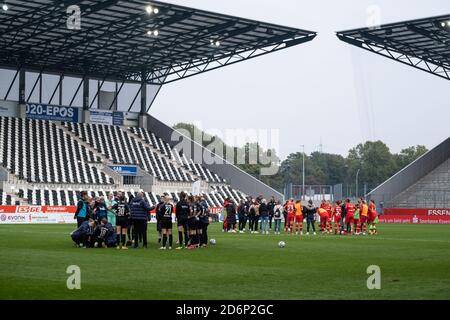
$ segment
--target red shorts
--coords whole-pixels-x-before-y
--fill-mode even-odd
[[[323,223],[327,222],[328,220],[328,215],[321,215],[320,218],[320,222]]]
[[[367,223],[371,224],[372,223],[373,223],[376,217],[376,215],[370,215],[369,214]]]
[[[336,223],[340,223],[341,221],[341,217],[340,216],[338,217],[335,216],[334,218],[334,222]]]
[[[303,215],[296,215],[295,217],[295,221],[298,222],[303,222]]]
[[[354,216],[352,215],[350,216],[346,216],[345,218],[345,222],[347,223],[351,223],[351,224],[355,222]]]
[[[368,217],[366,216],[360,216],[360,223],[366,223],[368,221]]]
[[[295,219],[295,214],[288,214],[287,219],[288,221],[292,221],[292,223]]]

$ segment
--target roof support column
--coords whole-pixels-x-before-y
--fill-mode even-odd
[[[25,69],[21,68],[19,74],[19,105],[23,105],[27,103],[26,102],[25,99],[26,99],[25,95],[25,91],[26,75]]]
[[[146,73],[144,72],[142,72],[141,77],[141,103],[140,114],[143,115],[147,113],[147,85],[145,80],[146,78]]]
[[[63,83],[64,75],[62,75],[60,76],[59,93],[59,105],[62,106],[63,98]]]
[[[89,108],[89,94],[90,96],[89,87],[89,77],[85,75],[83,79],[83,110],[88,110]]]
[[[42,104],[43,87],[43,77],[42,70],[39,77],[39,103]]]

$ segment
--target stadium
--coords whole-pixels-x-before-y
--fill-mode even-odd
[[[288,200],[285,195],[203,145],[185,132],[176,129],[152,116],[152,106],[165,85],[253,59],[296,47],[314,46],[316,32],[156,1],[137,0],[65,1],[35,0],[9,0],[4,2],[0,16],[0,67],[5,85],[0,88],[0,265],[0,299],[145,299],[245,299],[250,300],[305,299],[449,299],[450,183],[450,137],[363,196],[365,201],[374,200],[380,223],[377,236],[356,237],[322,234],[301,237],[291,233],[261,235],[223,232],[223,217],[229,203],[244,203],[249,198]],[[433,17],[336,32],[337,38],[345,43],[409,66],[413,72],[426,72],[443,80],[450,80],[448,45],[450,37],[450,14]],[[76,227],[79,201],[85,196],[95,199],[121,193],[125,202],[141,197],[148,206],[148,250],[81,249],[75,246],[69,235]],[[209,213],[208,240],[204,240],[205,249],[162,252],[157,241],[157,205],[169,199],[173,207],[187,196],[200,197]],[[366,284],[371,264],[382,268],[382,290],[370,290]],[[82,273],[81,290],[67,287],[68,266],[78,266]],[[106,265],[103,276],[115,280],[109,284],[97,276],[101,265]],[[331,201],[341,200],[343,195],[329,192]],[[304,185],[300,198],[306,204]],[[175,243],[177,230],[174,224],[173,237]],[[320,198],[310,202],[318,207]],[[118,278],[120,270],[129,270]],[[173,235],[163,234],[164,241]],[[193,278],[195,285],[186,286]]]

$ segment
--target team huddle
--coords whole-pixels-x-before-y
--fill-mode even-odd
[[[208,205],[204,198],[195,196],[189,196],[182,191],[179,201],[174,204],[171,196],[162,196],[157,206],[151,206],[144,197],[144,192],[139,192],[136,197],[130,196],[127,201],[123,192],[109,193],[106,199],[99,197],[92,199],[85,190],[81,195],[74,218],[77,219],[78,228],[72,232],[71,236],[77,247],[115,247],[119,249],[138,248],[141,242],[144,249],[148,247],[147,236],[148,223],[151,219],[151,212],[155,212],[157,235],[161,250],[172,249],[173,245],[173,226],[175,222],[178,233],[177,249],[194,249],[208,246],[208,227],[210,223],[210,217]],[[314,206],[310,199],[304,207],[300,200],[295,201],[291,199],[282,204],[273,198],[269,202],[261,196],[255,199],[248,197],[247,201],[241,200],[237,207],[232,199],[226,198],[224,204],[224,231],[245,233],[247,222],[251,233],[259,233],[258,226],[263,234],[269,234],[270,228],[276,234],[280,234],[282,221],[284,220],[284,229],[286,233],[303,235],[303,225],[306,221],[306,236],[312,231],[316,235],[315,221],[320,222],[320,230],[323,234],[358,235],[376,234],[378,219],[375,203],[372,199],[369,204],[362,198],[356,203],[352,203],[349,199],[332,204],[324,199],[319,207]]]
[[[157,206],[150,206],[144,197],[142,192],[126,200],[124,193],[118,192],[115,196],[109,192],[107,199],[100,197],[92,200],[85,191],[81,193],[81,198],[77,205],[77,209],[74,217],[77,221],[78,228],[70,234],[77,247],[83,247],[88,248],[92,247],[99,248],[115,247],[119,249],[138,248],[141,242],[144,249],[148,247],[147,236],[147,229],[148,223],[151,219],[151,212],[154,211],[156,216],[156,226],[161,250],[172,249],[173,243],[173,219],[175,214],[178,233],[178,249],[194,249],[207,246],[208,240],[207,230],[210,220],[207,202],[202,197],[188,196],[182,192],[179,201],[174,205],[171,196],[162,196]]]
[[[360,198],[356,203],[352,203],[350,199],[343,201],[337,201],[333,204],[329,201],[323,200],[319,207],[313,206],[313,201],[309,200],[307,204],[303,206],[300,200],[295,201],[291,199],[282,204],[273,198],[268,202],[260,196],[254,200],[248,196],[247,201],[242,200],[237,207],[231,199],[226,199],[224,206],[225,215],[223,229],[228,232],[237,232],[236,225],[238,220],[238,229],[240,233],[244,233],[248,221],[250,233],[258,233],[259,226],[262,234],[269,234],[269,229],[272,229],[272,220],[274,225],[273,230],[275,234],[281,234],[281,223],[284,219],[284,232],[293,234],[295,228],[295,234],[303,235],[303,222],[307,223],[306,234],[309,235],[310,230],[316,235],[315,221],[320,222],[320,231],[325,234],[337,234],[344,235],[348,234],[353,235],[366,235],[368,230],[368,234],[372,235],[377,234],[378,215],[376,211],[375,201],[371,200],[368,205],[365,199]]]

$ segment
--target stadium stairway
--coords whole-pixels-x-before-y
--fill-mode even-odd
[[[121,181],[122,177],[117,173],[106,166],[110,165],[114,165],[113,161],[112,161],[102,154],[88,143],[87,143],[73,132],[69,130],[62,124],[56,123],[56,127],[57,127],[67,133],[70,137],[76,141],[82,146],[93,153],[94,155],[100,159],[101,165],[95,164],[91,164],[97,167],[97,169],[102,170],[106,174],[113,178],[115,182]]]
[[[202,180],[202,178],[199,173],[192,170],[187,170],[185,167],[179,166],[179,162],[175,160],[177,156],[180,161],[182,161],[180,156],[175,149],[173,151],[168,145],[164,147],[165,144],[162,141],[158,144],[150,142],[150,138],[147,139],[137,132],[142,131],[147,131],[144,129],[130,128],[126,131],[128,131],[133,138],[141,142],[145,146],[154,152],[159,153],[162,157],[166,158],[169,162],[178,167],[178,168],[186,178],[187,181],[191,181]],[[161,139],[157,138],[152,134],[155,142]],[[146,132],[149,137],[151,133]]]

